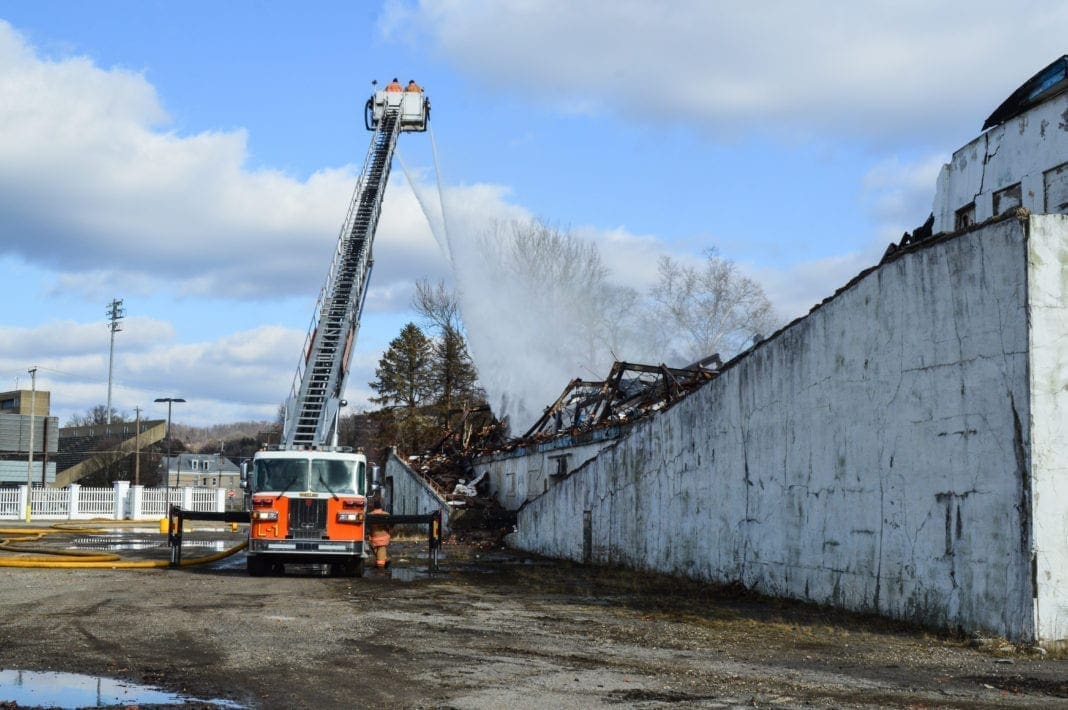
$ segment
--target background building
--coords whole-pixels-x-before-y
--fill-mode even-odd
[[[26,483],[28,472],[34,484],[43,485],[54,483],[56,475],[56,465],[54,459],[58,444],[58,422],[56,417],[49,416],[50,392],[37,390],[35,399],[32,390],[16,390],[0,393],[0,485],[17,485]],[[30,442],[31,410],[33,414],[33,467],[28,466]]]
[[[211,454],[182,453],[171,457],[163,457],[162,464],[166,471],[166,482],[173,486],[201,486],[225,488],[235,490],[240,490],[240,469],[229,459],[217,453]]]

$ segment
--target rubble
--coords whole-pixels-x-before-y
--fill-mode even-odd
[[[507,439],[507,423],[495,420],[488,406],[466,407],[449,412],[442,436],[427,455],[407,457],[408,466],[427,482],[453,511],[449,521],[455,541],[497,547],[515,525],[516,513],[504,509],[496,499],[489,496],[489,482],[486,470],[476,477],[472,463],[477,457],[592,431],[630,423],[670,406],[716,376],[723,364],[719,355],[714,354],[683,368],[616,361],[603,381],[573,380],[533,426],[519,438]]]
[[[517,445],[550,439],[565,433],[585,431],[601,426],[629,422],[665,408],[688,394],[717,375],[722,364],[718,353],[684,368],[671,368],[663,364],[649,365],[616,361],[604,381],[588,381],[577,378],[568,384],[558,399],[546,409],[542,417],[521,437],[513,443]]]

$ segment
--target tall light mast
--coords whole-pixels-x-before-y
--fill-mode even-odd
[[[112,414],[112,392],[113,370],[113,362],[115,338],[115,333],[121,330],[121,321],[125,316],[125,309],[122,308],[123,302],[121,299],[113,299],[108,305],[107,315],[109,319],[110,340],[108,381],[106,411],[106,423],[110,426]]]

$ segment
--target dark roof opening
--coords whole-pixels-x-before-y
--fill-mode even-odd
[[[983,130],[996,126],[1063,92],[1068,90],[1068,55],[1064,55],[1043,69],[1013,92],[986,120],[983,126]]]

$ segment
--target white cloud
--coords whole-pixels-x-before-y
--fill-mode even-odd
[[[1023,80],[1064,52],[1060,29],[1068,19],[1068,5],[1046,1],[1016,4],[1008,17],[1005,4],[982,0],[935,3],[912,0],[874,5],[847,1],[737,3],[684,0],[662,3],[639,0],[597,0],[577,3],[566,0],[417,0],[394,0],[381,15],[378,28],[384,36],[429,45],[477,83],[542,99],[572,110],[606,110],[655,122],[667,117],[718,132],[738,133],[759,126],[787,132],[846,132],[878,140],[975,126]]]
[[[58,320],[33,328],[24,328],[0,326],[0,352],[11,358],[59,358],[83,354],[90,351],[107,349],[110,335],[108,327],[103,321],[89,324]],[[173,339],[174,331],[169,323],[145,317],[132,317],[123,321],[121,338],[123,350],[138,352],[146,350]]]
[[[784,323],[806,314],[811,308],[831,295],[861,271],[877,263],[883,250],[873,243],[868,248],[844,254],[801,262],[780,268],[742,264],[741,268],[748,275],[762,285],[777,314]]]
[[[171,324],[144,318],[129,318],[117,339],[114,369],[113,406],[120,411],[132,414],[135,406],[150,407],[153,399],[162,396],[182,396],[190,402],[180,416],[180,422],[202,424],[238,419],[272,418],[288,391],[305,333],[275,326],[265,326],[220,337],[212,341],[177,344]],[[10,387],[29,387],[28,368],[39,367],[38,388],[52,391],[52,411],[65,422],[71,414],[82,413],[106,400],[109,336],[103,323],[88,324],[56,321],[33,328],[0,328],[0,374]],[[366,375],[366,362],[357,359],[357,368],[364,368],[353,377]]]
[[[247,137],[241,130],[181,135],[168,128],[169,119],[153,86],[140,73],[98,67],[85,57],[44,60],[11,26],[0,20],[0,251],[57,273],[51,292],[78,293],[101,302],[117,293],[147,296],[161,291],[186,296],[257,300],[314,294],[325,275],[355,179],[355,166],[324,168],[304,180],[247,165]],[[949,63],[934,62],[934,37],[944,44],[946,32],[924,34],[904,52],[872,49],[908,24],[898,10],[884,10],[887,30],[843,4],[840,22],[827,22],[827,10],[784,6],[774,18],[740,6],[544,2],[391,4],[382,23],[398,19],[421,27],[437,46],[476,78],[534,92],[557,103],[651,118],[669,110],[703,125],[731,127],[754,122],[840,126],[858,121],[867,130],[907,126],[926,105],[972,110],[975,88],[1011,75],[1008,88],[1020,80],[1019,69],[983,64],[953,76],[953,93],[925,72],[912,96],[891,89],[918,80],[909,73],[922,63],[956,72],[974,52],[939,46]],[[265,326],[209,341],[179,342],[169,322],[130,318],[117,351],[115,405],[125,412],[158,396],[183,396],[190,401],[176,417],[185,424],[272,417],[286,393],[305,333]],[[366,307],[370,313],[405,311],[415,278],[450,274],[440,246],[452,239],[471,245],[491,220],[530,217],[505,186],[480,184],[446,188],[450,235],[445,237],[431,176],[416,173],[414,190],[395,168],[387,193],[375,249],[375,271]],[[52,322],[32,329],[0,329],[0,374],[22,377],[29,363],[41,364],[42,387],[53,386],[55,412],[83,412],[105,399],[108,333],[103,323]],[[797,316],[879,257],[873,249],[780,269],[746,268],[766,286],[780,313]],[[886,229],[912,228],[927,215],[933,182],[931,158],[917,163],[889,162],[876,166],[865,181],[865,198]],[[657,236],[631,234],[625,227],[580,226],[574,231],[598,244],[616,282],[644,290],[654,281],[660,252],[688,259]],[[380,353],[359,349],[347,395],[354,404],[364,400]],[[540,382],[551,397],[576,373],[567,371],[560,382]],[[800,14],[818,28],[807,35],[795,32]],[[524,362],[508,361],[509,377],[523,377]],[[871,46],[843,30],[849,25],[858,36],[877,29]],[[927,204],[911,215],[922,188]],[[960,81],[987,70],[982,82]],[[671,81],[682,89],[655,93]],[[759,43],[749,40],[758,30],[767,34]],[[1045,51],[1037,39],[1028,52]]]
[[[185,136],[166,130],[167,116],[152,85],[140,73],[96,67],[87,57],[43,60],[9,24],[0,21],[0,148],[0,249],[58,274],[50,292],[77,292],[93,299],[113,292],[117,283],[128,293],[148,294],[162,290],[185,296],[266,299],[314,293],[325,276],[355,180],[355,166],[322,169],[303,181],[273,170],[248,168],[245,131],[214,131]],[[410,282],[423,273],[443,274],[444,264],[410,190],[403,180],[393,179],[389,187],[376,245],[377,277],[388,284],[401,279]]]
[[[880,226],[879,230],[880,236],[896,234],[895,239],[904,231],[920,226],[931,211],[936,180],[942,165],[949,160],[949,154],[935,154],[911,161],[895,156],[884,160],[871,167],[862,179],[863,197],[872,215]]]

